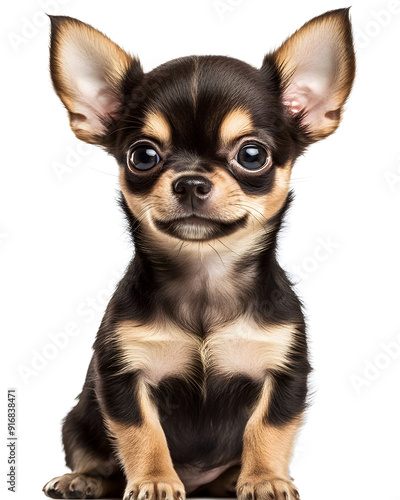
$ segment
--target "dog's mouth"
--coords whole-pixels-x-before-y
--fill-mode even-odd
[[[248,217],[247,215],[233,221],[223,221],[204,217],[197,215],[191,215],[189,216],[177,218],[166,221],[156,220],[154,221],[157,228],[171,236],[186,241],[205,241],[219,238],[230,235],[245,225]]]

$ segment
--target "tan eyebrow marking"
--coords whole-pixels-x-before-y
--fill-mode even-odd
[[[227,144],[237,138],[245,134],[251,133],[253,130],[253,125],[251,117],[249,112],[242,108],[237,108],[227,114],[223,120],[220,127],[220,139],[223,144]]]
[[[146,114],[143,130],[141,131],[145,134],[163,143],[167,143],[171,141],[171,129],[169,124],[165,117],[161,112],[152,111]]]

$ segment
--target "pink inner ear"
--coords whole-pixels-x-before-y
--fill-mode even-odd
[[[72,120],[72,124],[95,134],[102,134],[105,130],[104,122],[106,122],[111,118],[115,117],[120,107],[120,103],[116,97],[111,93],[103,91],[96,94],[92,94],[83,102],[77,102],[75,106],[76,114]]]
[[[313,79],[305,78],[299,79],[288,86],[284,93],[283,100],[284,104],[292,115],[296,115],[303,111],[305,112],[303,121],[305,125],[309,125],[313,128],[321,126],[326,118],[325,114],[329,109],[329,82],[324,78],[320,76]]]
[[[299,96],[295,94],[289,94],[284,96],[284,99],[283,104],[286,106],[290,113],[294,115],[299,113],[304,109],[306,108],[306,101]]]
[[[288,67],[290,74],[288,85],[284,91],[283,102],[291,114],[296,115],[304,111],[303,123],[313,131],[321,130],[331,126],[335,115],[329,112],[337,109],[336,94],[340,67],[338,57],[336,45],[329,40],[319,46],[311,46],[301,47],[301,51],[295,53]]]
[[[77,100],[74,107],[76,114],[71,123],[83,129],[91,132],[97,134],[103,133],[105,128],[103,120],[107,121],[110,117],[114,117],[117,113],[120,107],[120,103],[117,97],[113,93],[102,76],[100,74],[97,79],[91,76],[85,75],[82,77],[76,78]]]
[[[331,134],[338,126],[341,116],[341,109],[351,89],[355,69],[348,9],[339,9],[315,18],[308,22],[293,35],[287,39],[284,43],[274,54],[286,86],[283,91],[282,100],[288,112],[293,116],[301,114],[301,121],[307,128],[313,139],[318,140]]]
[[[107,53],[98,49],[94,50],[87,46],[86,38],[83,43],[78,44],[75,40],[69,40],[63,47],[63,77],[72,97],[69,104],[72,115],[71,124],[74,128],[82,130],[94,135],[102,135],[105,131],[104,123],[117,114],[121,104],[114,90],[111,75],[118,71],[112,66],[115,62],[107,58]]]

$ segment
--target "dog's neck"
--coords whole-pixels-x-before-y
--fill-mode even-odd
[[[230,241],[216,240],[209,242],[194,243],[182,242],[175,248],[158,252],[155,243],[151,245],[152,251],[141,251],[138,244],[135,260],[141,261],[141,266],[150,276],[157,309],[163,316],[167,316],[186,329],[203,336],[218,326],[231,321],[243,314],[252,306],[252,292],[255,282],[260,277],[260,262],[256,255],[261,251],[262,245],[254,242],[260,239],[260,232],[252,239],[248,237],[242,241]]]

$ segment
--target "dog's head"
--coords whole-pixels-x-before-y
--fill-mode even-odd
[[[64,17],[52,17],[51,72],[55,89],[69,113],[71,127],[78,138],[104,147],[115,156],[120,167],[120,182],[125,206],[130,212],[132,224],[153,241],[169,247],[181,239],[195,244],[212,240],[231,241],[253,239],[264,233],[282,211],[288,195],[290,173],[296,157],[311,143],[330,135],[339,125],[343,107],[351,89],[355,70],[354,53],[348,9],[329,12],[310,21],[284,42],[281,47],[266,56],[260,70],[236,59],[219,56],[196,56],[173,60],[144,75],[138,59],[128,54],[99,31],[75,19]]]

